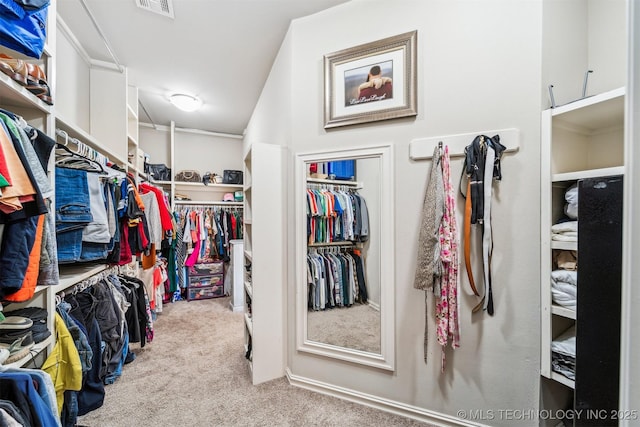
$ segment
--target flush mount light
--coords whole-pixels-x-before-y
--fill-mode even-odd
[[[196,97],[190,95],[184,94],[174,94],[169,97],[169,101],[178,108],[182,110],[187,112],[191,112],[195,111],[201,107],[202,101]]]

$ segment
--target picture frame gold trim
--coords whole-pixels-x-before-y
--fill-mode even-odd
[[[417,115],[417,31],[408,32],[324,55],[324,87],[325,91],[324,128],[328,129],[343,126],[373,122]],[[381,95],[368,95],[362,96],[363,90],[359,91],[356,83],[368,82],[371,75],[370,70],[374,70],[375,64],[381,64],[387,77],[387,81],[392,82],[392,88]]]

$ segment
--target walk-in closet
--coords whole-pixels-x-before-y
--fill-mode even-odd
[[[637,330],[640,296],[637,165],[640,122],[640,5],[634,0],[394,0],[0,0],[0,425],[29,427],[206,426],[428,426],[627,427],[640,425],[640,337]]]

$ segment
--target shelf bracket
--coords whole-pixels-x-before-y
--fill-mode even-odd
[[[497,134],[500,136],[500,143],[507,147],[504,153],[514,152],[518,151],[520,146],[520,133],[518,129],[512,128],[506,129],[494,130],[460,134],[421,138],[411,140],[409,147],[409,156],[411,160],[428,160],[432,158],[434,150],[440,142],[449,147],[449,154],[451,158],[462,157],[465,155],[465,147],[469,145],[477,135],[486,135],[491,137]]]

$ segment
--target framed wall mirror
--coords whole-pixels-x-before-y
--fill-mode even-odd
[[[296,156],[295,172],[296,186],[296,341],[298,350],[393,371],[395,367],[395,328],[393,211],[394,207],[392,161],[392,147],[387,145],[300,154]]]

